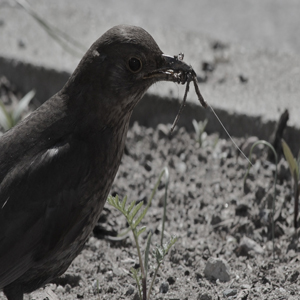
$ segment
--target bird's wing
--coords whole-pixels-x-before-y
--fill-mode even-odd
[[[68,238],[73,238],[69,234],[73,232],[74,238],[81,229],[84,215],[82,199],[86,196],[85,178],[91,170],[89,168],[91,163],[88,157],[89,148],[84,142],[71,140],[44,151],[12,168],[0,184],[0,288],[5,286],[26,272],[38,260],[63,243],[64,235],[68,233]]]

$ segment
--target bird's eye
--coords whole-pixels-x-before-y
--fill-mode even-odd
[[[131,72],[136,73],[140,71],[142,67],[142,63],[141,60],[135,57],[131,57],[128,61],[128,67]]]

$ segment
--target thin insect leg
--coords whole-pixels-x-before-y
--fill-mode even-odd
[[[206,108],[207,106],[207,104],[201,94],[199,89],[198,84],[197,78],[195,72],[192,73],[192,78],[194,85],[196,93],[198,97],[198,99],[200,102],[202,106]]]
[[[171,128],[170,133],[172,133],[177,123],[183,108],[185,106],[186,102],[187,95],[189,91],[189,87],[190,81],[189,79],[186,84],[186,87],[184,97],[181,105],[177,115],[176,116],[176,117]]]

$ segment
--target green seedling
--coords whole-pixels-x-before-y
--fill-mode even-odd
[[[207,134],[205,130],[207,126],[208,122],[208,121],[206,118],[204,121],[200,121],[198,122],[195,120],[192,121],[193,127],[194,127],[196,140],[199,144],[200,147],[204,147],[208,146],[208,144],[214,148],[215,148],[218,142],[219,138],[219,134],[217,134],[212,142],[213,143],[208,143],[207,136]]]
[[[274,154],[276,166],[274,182],[274,188],[272,206],[272,233],[273,253],[273,259],[275,259],[275,250],[274,252],[275,246],[275,226],[274,222],[275,208],[276,194],[277,174],[277,169],[278,159],[277,154],[273,146],[268,142],[264,140],[259,140],[253,144],[250,150],[250,153],[248,161],[249,161],[248,168],[246,173],[244,177],[244,183],[243,181],[244,186],[244,190],[245,192],[246,180],[250,169],[252,165],[251,161],[252,153],[254,149],[257,145],[261,144],[265,145],[271,149]]]
[[[143,202],[136,203],[132,202],[128,205],[126,205],[127,201],[126,195],[121,202],[118,196],[114,197],[110,195],[108,198],[108,203],[120,211],[125,216],[131,230],[134,238],[139,260],[140,268],[138,269],[131,268],[131,273],[137,284],[139,296],[140,300],[149,300],[150,298],[151,292],[158,270],[160,266],[172,245],[177,241],[177,237],[171,237],[170,241],[164,244],[163,239],[165,223],[167,194],[169,175],[168,169],[164,168],[162,171],[145,208],[142,209]],[[147,277],[149,261],[149,256],[152,233],[148,234],[144,257],[143,259],[140,245],[138,240],[140,235],[146,230],[146,226],[138,227],[145,216],[150,206],[154,196],[160,183],[161,179],[164,173],[166,177],[163,219],[161,237],[161,245],[156,247],[153,252],[156,262],[156,267],[148,291],[147,290]]]
[[[294,228],[297,229],[297,225],[298,209],[299,211],[298,204],[299,200],[300,182],[299,176],[300,162],[300,151],[297,159],[294,157],[289,147],[286,142],[282,139],[281,142],[284,154],[289,166],[292,178],[293,178],[294,186]]]
[[[28,109],[29,104],[35,95],[35,91],[33,90],[32,90],[23,97],[16,105],[13,110],[8,110],[0,100],[0,124],[3,128],[6,131],[13,127],[20,121],[22,117],[24,112]]]
[[[198,122],[195,120],[192,121],[192,123],[194,127],[196,135],[196,140],[199,144],[201,148],[202,146],[206,136],[205,129],[207,125],[208,121],[206,118],[204,121],[200,121]]]

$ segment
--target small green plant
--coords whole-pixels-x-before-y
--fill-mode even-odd
[[[151,292],[158,270],[160,266],[172,245],[177,241],[177,237],[172,237],[167,243],[163,244],[164,227],[166,212],[166,207],[167,193],[169,177],[169,173],[167,168],[164,168],[160,175],[151,195],[146,207],[142,209],[143,202],[136,203],[132,201],[130,205],[126,205],[127,199],[126,195],[121,202],[118,196],[114,197],[110,195],[108,198],[108,203],[120,211],[125,216],[131,230],[134,238],[139,260],[140,268],[138,269],[131,268],[131,273],[137,284],[139,296],[141,300],[149,300],[150,298]],[[160,183],[161,179],[165,173],[167,179],[165,187],[164,210],[161,237],[161,245],[156,247],[153,252],[156,262],[156,267],[149,288],[147,292],[147,279],[149,255],[152,234],[151,231],[148,235],[145,251],[143,259],[138,237],[146,230],[146,226],[138,227],[145,216],[150,206],[154,196]]]
[[[214,149],[217,144],[219,139],[219,134],[217,134],[212,142],[209,142],[207,138],[207,134],[205,130],[208,123],[208,121],[206,118],[204,121],[200,121],[198,122],[195,120],[192,121],[193,126],[195,131],[195,136],[196,140],[199,144],[200,147],[205,147],[209,145],[213,147]]]
[[[207,125],[208,121],[206,118],[204,121],[201,121],[197,122],[196,120],[192,120],[192,123],[194,127],[196,135],[196,140],[199,144],[201,148],[203,145],[203,143],[206,137],[206,134],[205,129]]]
[[[3,128],[5,131],[15,126],[21,119],[24,112],[28,109],[28,105],[35,95],[35,91],[33,90],[29,92],[17,103],[16,104],[12,110],[7,110],[1,100],[0,103],[0,124]]]
[[[300,151],[297,159],[294,157],[289,147],[286,142],[282,139],[281,142],[283,150],[284,155],[288,163],[290,169],[291,175],[293,179],[294,185],[294,228],[297,229],[297,225],[298,209],[299,211],[298,204],[299,200],[300,182],[299,176],[300,164]]]
[[[265,145],[271,149],[274,155],[275,159],[275,166],[276,166],[274,182],[274,188],[272,206],[272,233],[273,253],[273,257],[275,260],[275,251],[274,253],[275,245],[275,225],[274,220],[275,210],[276,194],[277,174],[277,169],[278,159],[277,154],[273,146],[268,142],[264,140],[259,140],[253,144],[250,150],[249,161],[248,168],[246,173],[244,177],[244,181],[243,183],[244,187],[244,191],[245,191],[246,181],[250,169],[252,165],[251,161],[252,153],[254,149],[257,145],[261,144]]]

